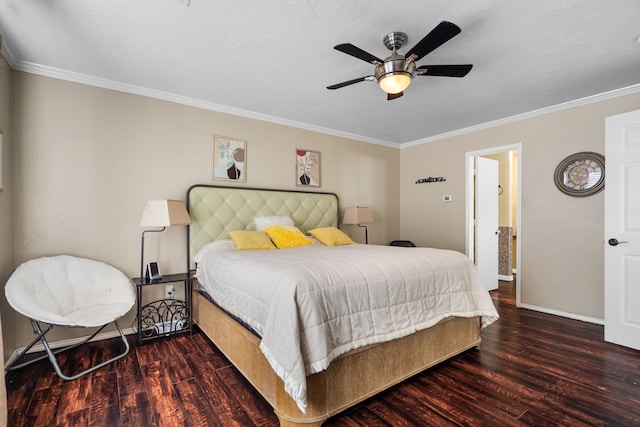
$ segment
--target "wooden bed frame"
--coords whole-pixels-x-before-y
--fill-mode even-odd
[[[333,361],[327,370],[307,377],[307,412],[301,412],[292,398],[285,392],[283,383],[273,370],[259,348],[260,339],[245,327],[212,303],[194,287],[192,302],[193,320],[274,409],[282,426],[319,426],[330,417],[426,369],[480,344],[480,318],[448,318],[430,328],[399,339],[354,350]],[[290,215],[298,226],[317,214],[301,213],[295,208],[288,212],[292,206],[299,206],[298,202],[292,203],[290,197],[296,200],[309,196],[314,199],[313,203],[321,206],[330,205],[327,209],[336,213],[321,212],[313,222],[301,227],[305,231],[316,226],[337,225],[338,211],[337,196],[326,193],[309,193],[289,191],[220,187],[199,185],[190,188],[187,196],[190,213],[193,221],[189,234],[189,254],[194,254],[205,242],[225,237],[226,231],[247,228],[254,215]],[[243,203],[252,204],[252,213],[241,213],[245,218],[228,226],[228,215],[220,214],[220,210],[247,210]],[[211,223],[210,215],[220,215],[222,230],[204,231],[199,228]],[[254,200],[264,198],[266,202],[258,207]],[[271,196],[283,202],[280,209],[280,202],[274,204]]]

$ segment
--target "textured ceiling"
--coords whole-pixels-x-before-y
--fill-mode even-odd
[[[618,89],[635,90],[640,83],[640,1],[636,0],[429,0],[388,1],[368,0],[134,0],[0,0],[0,31],[4,38],[3,54],[14,69],[181,102],[215,110],[282,123],[391,146],[418,143],[440,135]],[[473,63],[475,68],[464,78],[416,76],[403,97],[389,102],[375,82],[364,82],[333,91],[325,89],[328,85],[372,74],[373,66],[333,49],[336,44],[349,42],[380,58],[389,54],[381,41],[385,33],[402,30],[410,37],[403,54],[443,19],[459,25],[463,32],[419,61],[417,65]]]

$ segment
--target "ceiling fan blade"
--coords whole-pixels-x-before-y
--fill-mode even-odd
[[[416,56],[412,61],[417,61],[443,44],[461,32],[461,29],[456,25],[447,21],[442,21],[429,33],[419,42],[415,46],[409,50],[405,56],[408,59],[411,55]]]
[[[382,64],[384,61],[369,53],[349,43],[345,43],[334,46],[334,50],[335,49],[352,56],[362,60],[366,62],[375,64],[378,63]]]
[[[332,90],[344,87],[350,85],[367,80],[371,80],[372,76],[364,76],[366,77],[362,77],[343,82],[328,86],[326,88]]]
[[[398,98],[403,96],[403,92],[398,92],[400,93],[392,94],[388,93],[387,96],[387,100],[390,101]]]
[[[464,77],[469,73],[473,66],[472,64],[463,64],[459,65],[427,65],[421,66],[416,69],[416,74],[419,75],[437,76],[458,77]]]

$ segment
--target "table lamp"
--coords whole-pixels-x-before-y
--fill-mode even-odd
[[[357,207],[352,207],[346,208],[343,219],[342,224],[354,224],[359,226],[365,228],[365,243],[368,244],[368,230],[366,225],[362,225],[360,224],[374,223],[373,217],[371,211],[369,207]]]
[[[144,276],[144,243],[145,233],[150,232],[161,232],[165,230],[167,226],[184,225],[189,225],[192,221],[186,209],[184,202],[179,200],[148,200],[145,206],[140,222],[140,227],[162,227],[161,229],[143,230],[141,238],[141,256],[140,275],[141,281]]]

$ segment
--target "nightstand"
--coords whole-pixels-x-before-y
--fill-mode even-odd
[[[161,278],[150,281],[144,278],[137,277],[132,279],[137,291],[137,321],[138,341],[139,345],[148,340],[179,333],[192,332],[191,300],[191,287],[193,277],[191,273],[168,274]],[[183,282],[185,299],[165,298],[142,305],[143,288],[150,286],[164,285]]]

